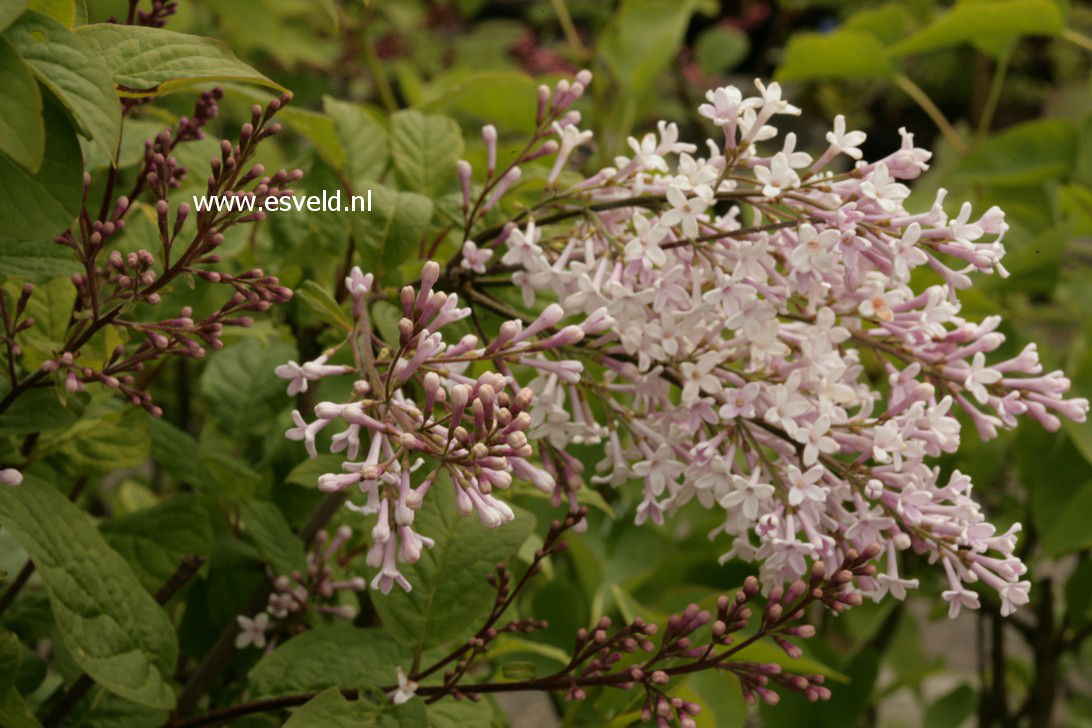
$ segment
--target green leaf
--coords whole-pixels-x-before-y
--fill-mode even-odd
[[[179,33],[159,28],[102,23],[82,26],[76,32],[104,62],[113,77],[113,82],[122,96],[137,97],[161,95],[180,88],[215,81],[237,81],[253,83],[284,91],[284,87],[269,79],[237,58],[227,45],[214,39]]]
[[[121,134],[121,106],[111,80],[111,74],[102,61],[79,36],[57,21],[38,13],[28,12],[3,34],[16,48],[41,82],[55,94],[109,159],[113,160],[117,152]]]
[[[208,515],[194,494],[179,494],[163,500],[155,505],[105,522],[100,526],[100,530],[109,545],[126,559],[146,590],[153,595],[176,571],[185,556],[207,557],[211,555],[213,534]]]
[[[396,667],[410,668],[412,656],[387,633],[379,629],[363,629],[347,625],[319,626],[292,638],[261,659],[249,673],[249,688],[253,696],[261,698],[303,693],[331,688],[351,689],[361,684],[388,685],[396,681]]]
[[[387,596],[372,591],[373,605],[390,634],[418,653],[446,643],[465,634],[491,605],[495,593],[486,580],[500,562],[512,556],[534,529],[534,515],[517,508],[515,520],[495,529],[487,529],[473,516],[460,516],[455,507],[453,486],[448,478],[441,476],[432,487],[424,505],[415,517],[414,528],[435,541],[434,548],[424,550],[418,563],[400,565],[402,572],[413,587],[408,593],[395,586]]]
[[[1052,557],[1092,547],[1092,520],[1087,516],[1092,510],[1092,481],[1088,481],[1074,490],[1074,494],[1068,500],[1064,508],[1047,530],[1043,532],[1043,547]]]
[[[208,404],[211,417],[223,431],[238,436],[249,435],[267,431],[275,415],[286,402],[285,390],[287,382],[275,375],[274,368],[297,356],[294,345],[282,340],[273,340],[266,346],[253,339],[246,339],[218,353],[210,362],[201,376],[200,386]]]
[[[274,570],[278,575],[289,575],[296,570],[303,572],[306,568],[306,561],[304,545],[300,538],[294,534],[281,511],[275,504],[265,501],[251,501],[240,504],[242,518],[247,530],[255,542],[262,557]]]
[[[42,98],[31,70],[20,56],[16,48],[4,37],[0,37],[0,105],[5,111],[0,117],[0,151],[30,173],[37,172],[42,162],[45,145],[45,130],[42,115]]]
[[[84,269],[76,259],[71,249],[45,240],[17,240],[0,236],[0,270],[3,276],[33,283],[40,283],[60,276],[67,277]]]
[[[9,436],[22,436],[37,432],[46,432],[71,427],[76,421],[77,417],[75,413],[61,404],[55,392],[51,389],[41,388],[26,392],[16,400],[0,419],[0,437]]]
[[[125,404],[125,408],[100,417],[86,417],[81,419],[71,428],[42,438],[37,450],[39,456],[59,458],[64,469],[75,475],[98,473],[139,465],[147,458],[150,451],[150,439],[147,422],[148,415],[145,411]]]
[[[632,94],[637,97],[643,96],[677,56],[695,3],[691,0],[624,0],[600,40],[599,53],[615,78],[620,82],[624,94]]]
[[[424,704],[419,700],[413,700],[398,706],[392,705],[389,701],[373,702],[364,697],[354,701],[347,701],[337,688],[329,688],[312,699],[292,715],[285,724],[285,728],[416,728],[429,724]]]
[[[36,324],[23,335],[23,341],[32,340],[41,340],[58,347],[64,342],[76,296],[76,290],[70,278],[55,278],[42,285],[36,285],[27,303],[27,315],[34,318]],[[16,297],[22,287],[10,283],[6,288],[11,297]]]
[[[355,191],[359,181],[380,179],[390,160],[390,143],[386,129],[361,105],[338,100],[328,96],[323,96],[323,109],[335,122],[336,133],[345,153],[343,172]]]
[[[41,725],[17,690],[10,690],[0,701],[0,724],[6,728],[41,728]]]
[[[747,35],[737,28],[716,26],[703,32],[698,38],[695,45],[695,58],[702,70],[709,75],[726,73],[740,63],[746,56],[750,49],[750,44]]]
[[[460,129],[457,122],[449,117],[422,113],[413,109],[396,112],[391,118],[390,144],[396,177],[401,187],[434,198],[456,184],[455,164],[462,154],[464,146]]]
[[[80,668],[104,688],[136,703],[155,708],[173,709],[175,701],[170,681],[177,663],[178,647],[174,630],[165,612],[143,588],[123,559],[110,547],[84,514],[55,488],[28,474],[20,487],[0,491],[0,524],[14,535],[35,564],[47,592],[62,642]]]
[[[322,321],[345,331],[351,331],[354,327],[354,323],[351,317],[323,287],[313,281],[308,280],[303,282],[295,291],[295,295],[307,309]]]
[[[1057,3],[1047,0],[996,0],[989,2],[978,0],[960,0],[948,11],[891,48],[897,56],[946,48],[978,40],[1025,35],[1059,35],[1064,29],[1063,17]]]
[[[1077,130],[1071,122],[1060,119],[1038,119],[1010,127],[992,136],[974,148],[951,173],[952,180],[967,183],[1018,186],[1037,184],[1065,176],[1072,171],[1077,154]]]
[[[493,124],[503,133],[514,131],[532,133],[536,127],[535,114],[537,82],[525,74],[510,72],[464,72],[454,69],[429,85],[430,93],[415,106],[422,112],[455,113]]]
[[[315,458],[305,460],[291,470],[285,478],[285,482],[312,488],[316,487],[319,476],[327,473],[341,470],[341,463],[347,459],[339,454],[321,453]]]
[[[0,629],[0,703],[12,688],[18,674],[21,661],[21,646],[18,636],[9,631]]]
[[[151,439],[151,454],[156,463],[168,473],[182,482],[196,486],[210,477],[198,458],[193,456],[198,450],[198,443],[194,437],[160,417],[149,418],[149,431]]]
[[[485,700],[474,702],[465,699],[460,701],[444,700],[427,706],[428,728],[455,728],[482,727],[493,725],[494,714],[491,704]]]
[[[29,10],[48,17],[58,22],[68,29],[73,28],[77,19],[77,0],[30,0],[27,6]]]
[[[803,674],[813,673],[820,674],[837,681],[845,683],[850,682],[850,678],[843,673],[839,672],[819,661],[810,657],[792,658],[787,655],[779,647],[768,640],[761,640],[741,649],[735,656],[741,661],[771,663],[782,666],[786,671]]]
[[[82,158],[76,134],[62,112],[50,103],[46,103],[43,109],[46,139],[42,160],[37,172],[32,174],[0,154],[0,236],[20,240],[41,240],[63,232],[72,223],[80,209],[82,194]]]
[[[251,498],[264,481],[262,475],[253,469],[245,460],[230,452],[216,450],[205,447],[199,452],[198,467],[209,476],[195,483],[197,490],[210,495],[222,501],[237,501]]]
[[[958,728],[974,712],[977,700],[976,692],[971,686],[964,684],[957,687],[933,702],[926,710],[923,724],[924,728]]]
[[[872,34],[884,44],[889,45],[903,38],[913,22],[913,15],[904,3],[892,1],[875,7],[863,9],[855,13],[844,22],[841,27],[846,30],[860,31]]]
[[[703,707],[702,715],[697,717],[698,728],[742,728],[747,722],[749,711],[737,677],[730,672],[718,673],[707,671],[693,674],[685,683],[697,696]]]
[[[371,184],[373,208],[370,214],[352,216],[352,223],[362,267],[365,271],[373,273],[380,284],[398,283],[397,267],[416,257],[418,244],[427,231],[433,210],[433,203],[429,198],[412,192],[398,192],[377,184]]]
[[[854,79],[892,78],[897,71],[888,56],[888,51],[874,35],[866,32],[846,30],[839,30],[828,34],[814,33],[797,33],[791,37],[785,49],[782,62],[775,75],[779,81],[797,81],[823,78]]]
[[[7,0],[0,4],[0,31],[4,30],[20,16],[25,10],[27,6],[27,0]]]

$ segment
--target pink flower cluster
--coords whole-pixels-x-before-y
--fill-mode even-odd
[[[519,385],[511,367],[579,381],[583,365],[564,356],[587,335],[603,334],[614,322],[603,314],[588,317],[583,325],[571,325],[549,332],[565,315],[560,305],[548,306],[535,321],[525,326],[519,319],[502,324],[496,337],[481,347],[477,335],[467,333],[453,343],[445,340],[442,329],[470,316],[470,308],[460,307],[458,296],[433,289],[440,275],[440,265],[430,261],[424,266],[418,288],[407,286],[401,290],[402,317],[398,324],[398,341],[389,341],[377,353],[368,305],[374,278],[354,268],[344,283],[352,296],[356,326],[342,344],[310,363],[291,362],[276,369],[278,375],[289,380],[290,394],[306,391],[310,384],[329,376],[354,376],[353,396],[346,402],[320,401],[314,408],[315,419],[309,423],[298,410],[292,414],[296,426],[286,432],[288,439],[302,441],[311,457],[317,456],[318,433],[338,422],[344,428],[330,439],[330,452],[346,454],[342,472],[322,474],[317,485],[324,492],[342,492],[354,487],[367,497],[363,504],[346,504],[353,510],[377,517],[366,562],[377,571],[370,586],[387,594],[395,583],[407,591],[412,587],[399,568],[400,562],[413,563],[435,542],[414,529],[414,518],[432,487],[452,488],[460,515],[476,514],[484,527],[497,528],[514,519],[513,509],[493,492],[509,488],[516,477],[550,494],[556,490],[552,466],[540,467],[530,461],[533,451],[526,433],[532,426],[533,391]],[[353,364],[328,364],[343,346],[351,348]],[[467,373],[475,362],[489,362],[490,369],[475,377]],[[427,461],[433,464],[415,486],[413,474]]]
[[[801,112],[782,98],[779,85],[756,82],[757,96],[731,86],[710,91],[699,111],[722,132],[700,146],[680,141],[677,126],[661,122],[657,133],[628,141],[633,154],[571,185],[560,172],[568,155],[591,138],[570,110],[554,125],[558,141],[519,157],[516,163],[557,152],[547,199],[500,228],[473,233],[479,206],[470,206],[470,166],[460,165],[469,217],[459,276],[510,274],[529,309],[541,300],[553,324],[566,317],[611,318],[615,324],[581,340],[570,364],[550,363],[527,385],[535,392],[527,433],[558,450],[571,443],[604,442],[606,456],[594,481],[619,486],[637,478],[644,486],[636,520],[658,522],[692,500],[724,512],[724,524],[710,535],[731,543],[723,558],[759,562],[766,587],[803,577],[811,560],[838,565],[849,550],[884,543],[886,568],[860,582],[866,596],[902,598],[918,581],[899,576],[899,552],[912,550],[945,569],[950,615],[979,603],[969,584],[980,581],[999,592],[1004,614],[1029,600],[1024,564],[1014,554],[1018,524],[1001,534],[984,517],[967,476],[957,471],[945,478],[930,460],[959,447],[961,410],[986,440],[1027,414],[1052,431],[1062,417],[1084,422],[1089,402],[1064,398],[1070,382],[1058,371],[1043,375],[1034,344],[1002,362],[986,358],[1004,342],[996,315],[979,322],[963,319],[957,291],[971,286],[971,273],[1003,275],[1005,216],[995,206],[976,216],[967,202],[950,218],[942,190],[928,211],[913,214],[905,208],[908,181],[922,173],[930,156],[902,129],[903,146],[877,162],[862,161],[863,132],[849,131],[839,115],[818,159],[798,149],[794,133],[777,139],[776,117]],[[591,79],[587,73],[574,84],[540,94],[540,118],[561,114]],[[520,176],[515,164],[507,171],[488,170],[488,209]],[[581,480],[579,463],[562,461],[566,487]],[[929,268],[936,283],[914,287],[911,272]],[[595,363],[598,381],[583,379],[577,358]],[[592,402],[607,415],[593,418]],[[837,172],[829,163],[849,159]]]

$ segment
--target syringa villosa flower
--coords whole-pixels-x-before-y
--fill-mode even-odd
[[[898,561],[909,551],[943,568],[951,614],[980,600],[966,585],[979,582],[996,591],[1006,614],[1028,600],[1025,567],[1014,553],[1017,529],[996,537],[963,473],[944,478],[931,460],[959,447],[961,409],[984,439],[1028,416],[1054,431],[1064,418],[1085,422],[1089,402],[1065,397],[1070,382],[1059,372],[1044,374],[1033,344],[1008,361],[991,356],[1005,341],[996,315],[977,321],[962,316],[958,292],[972,285],[971,273],[1008,275],[1001,263],[1006,223],[997,207],[978,215],[965,203],[954,218],[945,213],[943,190],[927,212],[913,214],[903,207],[910,189],[903,183],[922,174],[931,155],[901,129],[902,147],[876,162],[861,159],[865,135],[836,117],[826,150],[812,162],[787,135],[779,144],[778,116],[798,113],[776,84],[757,84],[757,96],[730,86],[710,91],[698,112],[720,128],[720,140],[707,140],[708,156],[697,158],[697,145],[679,143],[677,128],[661,123],[659,134],[629,141],[633,155],[551,194],[548,204],[526,210],[503,227],[478,229],[475,213],[466,213],[466,238],[478,241],[457,273],[469,287],[480,272],[511,275],[528,309],[545,306],[552,320],[586,317],[581,336],[564,339],[564,359],[522,353],[514,362],[539,371],[529,386],[538,395],[526,407],[529,440],[539,439],[543,467],[570,490],[582,480],[583,465],[563,452],[566,444],[601,443],[606,456],[593,480],[619,487],[636,478],[644,489],[635,518],[659,523],[690,500],[724,512],[724,525],[711,535],[732,543],[725,557],[758,561],[765,587],[803,577],[811,560],[831,564],[878,541],[885,558],[879,574],[860,580],[865,595],[902,597],[918,584],[899,576]],[[570,90],[560,84],[555,94],[540,89],[539,129],[523,159],[550,152],[541,140],[554,133],[559,150],[548,180],[556,184],[573,148],[592,140],[566,106]],[[396,491],[405,469],[393,455],[402,441],[378,428],[384,444],[370,461]],[[466,385],[496,397],[508,373]],[[862,364],[865,350],[878,358],[887,377],[875,381]],[[455,487],[465,490],[468,475],[453,464]],[[934,281],[919,289],[914,271],[929,271]],[[588,325],[601,311],[609,313],[610,326]],[[474,496],[460,499],[467,511],[480,508]],[[421,363],[439,362],[443,354],[428,353]],[[465,407],[452,389],[446,400]],[[412,318],[406,336],[419,331]],[[582,73],[580,92],[592,78]]]

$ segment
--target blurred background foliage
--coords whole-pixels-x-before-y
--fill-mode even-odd
[[[501,133],[501,160],[534,130],[535,88],[587,66],[597,75],[579,108],[596,141],[580,164],[588,171],[607,164],[660,118],[679,123],[684,138],[701,139],[714,132],[694,113],[706,90],[728,83],[749,87],[754,78],[780,80],[792,102],[808,111],[794,129],[806,150],[821,151],[830,118],[845,113],[849,127],[867,131],[866,159],[882,156],[898,145],[901,126],[934,151],[933,168],[915,183],[911,209],[927,209],[942,186],[950,204],[999,205],[1008,213],[1007,280],[980,277],[963,296],[965,316],[1003,315],[1006,354],[1036,340],[1047,368],[1064,367],[1080,397],[1092,394],[1092,8],[1063,0],[978,0],[897,2],[657,0],[458,0],[430,3],[413,0],[183,0],[169,29],[219,38],[245,61],[295,93],[296,101],[279,117],[292,133],[262,147],[266,167],[300,167],[307,173],[298,191],[379,189],[405,204],[379,206],[397,232],[377,258],[373,217],[303,212],[270,216],[261,226],[237,227],[222,250],[241,270],[258,263],[294,289],[309,280],[336,296],[346,261],[382,264],[415,272],[430,249],[442,260],[454,251],[460,213],[454,162],[461,157],[485,165],[478,127],[493,122]],[[731,676],[704,675],[681,688],[706,708],[700,726],[925,726],[939,728],[973,725],[1092,726],[1092,483],[1092,426],[1068,424],[1056,434],[1030,423],[989,443],[980,443],[967,422],[962,450],[941,464],[970,473],[998,525],[1024,523],[1022,547],[1033,581],[1032,604],[1004,620],[993,603],[948,623],[933,570],[921,569],[922,589],[903,603],[869,604],[836,620],[826,618],[808,654],[833,682],[834,700],[818,707],[786,695],[780,706],[749,716]],[[319,499],[313,480],[330,461],[300,463],[301,449],[283,439],[290,407],[271,369],[289,357],[313,358],[334,338],[326,329],[325,293],[299,294],[276,319],[266,318],[206,364],[174,361],[155,373],[153,392],[167,417],[154,423],[140,411],[100,421],[97,442],[125,433],[128,451],[95,451],[86,432],[44,443],[56,467],[114,474],[99,491],[98,512],[118,516],[147,508],[177,483],[198,483],[225,508],[255,497],[276,503],[288,526],[298,526]],[[593,509],[590,527],[517,608],[551,623],[535,645],[507,636],[493,668],[552,670],[567,653],[574,630],[603,614],[659,616],[738,585],[750,571],[739,564],[716,565],[725,544],[708,542],[714,516],[696,508],[664,528],[632,526],[635,491],[587,486],[584,498]],[[260,574],[252,544],[233,539],[229,528],[214,521],[210,570],[190,591],[181,634],[186,648],[199,655],[215,637],[202,625],[227,622]],[[640,695],[612,691],[583,702],[535,707],[542,725],[626,726],[635,719]],[[143,140],[193,107],[191,89],[136,109],[125,119],[119,164],[123,175],[143,158]],[[0,262],[9,276],[51,286],[67,265],[0,240]],[[430,159],[431,175],[416,179],[399,161],[408,144],[396,129],[410,119],[405,109],[428,113],[419,151]],[[192,170],[177,199],[204,191],[204,172],[219,143],[214,135],[179,146],[177,155]],[[220,125],[231,134],[267,92],[228,83]],[[534,200],[548,168],[529,164],[512,201]],[[86,0],[89,23],[126,14],[126,0]],[[155,239],[155,212],[147,205],[126,238],[139,248],[142,224]],[[218,306],[180,286],[166,305]],[[529,493],[515,499],[545,523],[553,511]],[[243,685],[228,679],[214,689],[213,700],[228,704]],[[35,633],[31,603],[4,617]],[[102,171],[109,161],[85,142],[90,169]],[[239,654],[230,675],[243,676],[255,658]],[[579,455],[593,471],[599,453],[589,447]],[[150,451],[155,467],[118,470],[142,463]],[[507,704],[513,722],[531,717]],[[238,725],[272,725],[260,715]],[[487,709],[500,721],[506,706]]]

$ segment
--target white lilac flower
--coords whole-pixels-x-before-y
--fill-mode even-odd
[[[407,677],[402,667],[398,666],[396,669],[397,689],[388,694],[393,704],[398,705],[402,704],[414,698],[419,685]]]
[[[493,257],[493,251],[488,249],[480,249],[472,240],[468,240],[463,244],[461,265],[464,269],[468,269],[480,274],[486,272],[486,265],[489,259]]]
[[[538,152],[555,155],[545,203],[508,205],[525,229],[510,221],[480,248],[467,248],[459,277],[470,283],[484,269],[483,248],[496,253],[527,308],[480,346],[475,335],[447,340],[445,326],[471,313],[466,304],[435,290],[441,267],[426,265],[418,289],[404,289],[397,341],[385,342],[398,361],[383,360],[372,373],[358,360],[349,402],[321,403],[311,424],[298,412],[288,436],[315,452],[318,429],[338,423],[332,446],[351,460],[320,479],[320,488],[353,493],[348,507],[380,518],[369,555],[375,589],[412,588],[399,569],[432,544],[413,524],[413,515],[433,487],[451,488],[458,512],[500,529],[512,516],[501,494],[516,480],[575,503],[584,465],[564,450],[571,444],[597,444],[605,450],[593,482],[640,489],[634,520],[659,524],[690,500],[719,512],[724,522],[710,535],[727,545],[722,558],[756,561],[765,585],[803,577],[815,558],[831,564],[880,542],[888,566],[860,587],[870,598],[903,597],[918,584],[899,575],[894,552],[940,564],[950,581],[943,595],[952,613],[979,605],[972,581],[995,591],[1005,614],[1027,602],[1029,583],[1015,549],[1018,527],[998,535],[973,497],[970,479],[957,471],[944,480],[934,459],[960,445],[960,409],[984,439],[1028,416],[1054,431],[1064,418],[1085,422],[1088,401],[1065,398],[1070,383],[1060,372],[1044,373],[1033,348],[998,362],[1000,317],[963,318],[959,296],[977,272],[1003,275],[1005,216],[995,207],[976,217],[968,204],[951,217],[942,190],[927,211],[907,211],[905,181],[921,175],[931,157],[902,129],[902,146],[876,161],[863,160],[864,135],[836,116],[822,156],[811,162],[792,133],[781,134],[779,115],[799,113],[776,84],[756,84],[757,95],[730,86],[710,91],[698,112],[720,129],[721,140],[706,140],[700,159],[674,125],[659,123],[658,134],[632,140],[633,154],[558,189],[560,172],[577,146],[591,139],[568,105],[590,78],[544,95],[539,124],[560,137]],[[355,272],[348,282],[357,321],[380,293]],[[319,385],[301,365],[285,366],[293,386]],[[927,265],[942,281],[917,287],[912,270]],[[505,173],[484,207],[498,206],[511,181]],[[857,162],[850,173],[828,167],[841,154]],[[468,233],[495,229],[478,219],[467,220]],[[464,190],[472,190],[468,164],[458,174]],[[415,462],[441,463],[440,467],[414,474]]]
[[[263,648],[266,644],[266,633],[271,626],[269,614],[262,612],[251,618],[241,615],[237,615],[237,623],[240,629],[234,642],[236,649],[242,649],[252,645],[258,648]]]

